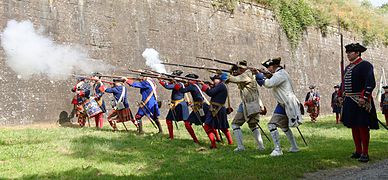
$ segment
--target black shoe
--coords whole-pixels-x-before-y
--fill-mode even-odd
[[[362,156],[360,155],[362,154],[356,152],[352,153],[353,154],[349,157],[351,158],[358,159]]]
[[[365,163],[369,161],[369,156],[367,155],[362,154],[358,160],[358,161],[363,162]]]

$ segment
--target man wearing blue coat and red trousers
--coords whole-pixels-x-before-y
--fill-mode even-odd
[[[169,134],[169,137],[171,140],[174,139],[173,128],[173,121],[184,121],[185,126],[188,132],[191,134],[192,128],[189,121],[187,120],[189,116],[188,102],[185,99],[185,93],[180,92],[179,90],[175,90],[174,88],[176,84],[181,84],[179,85],[184,86],[183,83],[179,82],[160,80],[159,81],[159,82],[164,88],[172,91],[171,96],[170,108],[166,117],[166,122]],[[180,70],[176,70],[174,71],[173,71],[172,75],[179,76],[184,72]],[[194,134],[193,140],[197,143],[198,141]]]
[[[225,103],[228,96],[228,90],[225,84],[221,79],[221,75],[215,75],[209,78],[213,81],[213,88],[203,83],[201,90],[211,97],[209,110],[206,112],[205,119],[205,123],[204,128],[211,142],[210,149],[216,148],[216,133],[217,133],[216,129],[220,129],[225,135],[229,145],[233,144],[232,138],[229,129],[228,131],[229,126],[227,118],[227,111],[225,107]]]
[[[361,53],[365,52],[367,49],[358,43],[353,43],[345,46],[347,57],[350,62],[351,63],[345,67],[344,74],[343,91],[339,92],[340,101],[343,101],[342,121],[345,126],[352,129],[352,133],[355,146],[355,151],[351,157],[357,159],[361,162],[368,162],[369,160],[368,150],[370,137],[370,129],[379,129],[375,106],[372,97],[372,92],[376,85],[374,76],[373,65],[369,62],[361,58]]]
[[[140,89],[140,93],[142,97],[137,114],[135,116],[136,121],[137,119],[139,131],[140,134],[144,133],[142,125],[142,117],[146,115],[147,116],[149,117],[154,121],[158,128],[158,133],[162,133],[162,127],[158,118],[160,114],[160,112],[157,101],[156,86],[156,85],[151,78],[145,77],[141,80],[142,81],[137,82],[132,79],[128,78],[129,79],[125,79],[127,84],[132,87]]]

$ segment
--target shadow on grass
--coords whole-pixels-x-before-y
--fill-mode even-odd
[[[308,133],[304,136],[309,140],[309,146],[305,148],[299,135],[294,131],[301,149],[300,153],[288,153],[286,149],[290,146],[283,133],[281,133],[281,143],[285,154],[281,157],[269,157],[273,145],[265,140],[267,150],[260,152],[250,148],[243,152],[237,153],[232,152],[235,146],[219,145],[219,149],[211,150],[207,149],[208,144],[204,144],[205,150],[201,150],[189,139],[175,139],[171,141],[165,136],[149,133],[139,136],[132,132],[128,133],[124,131],[114,133],[102,132],[103,135],[85,135],[71,141],[71,149],[72,153],[66,156],[75,159],[84,159],[90,165],[73,168],[69,170],[54,173],[30,175],[21,178],[26,179],[195,179],[277,179],[284,179],[303,177],[304,173],[330,168],[359,165],[358,161],[348,158],[353,150],[353,142],[351,137],[341,138],[324,138]],[[372,162],[388,157],[386,149],[388,142],[382,140],[372,141],[370,146]],[[252,137],[246,137],[243,142],[248,146],[254,144]],[[322,122],[322,126],[333,128],[331,123]],[[205,137],[199,137],[202,142],[209,142]],[[118,168],[117,171],[109,171],[113,168]],[[346,128],[341,125],[337,128]]]
[[[50,173],[42,175],[37,175],[25,176],[20,179],[75,179],[124,179],[141,179],[137,177],[129,175],[130,176],[118,176],[111,174],[102,174],[101,171],[96,168],[89,167],[85,167],[83,168],[75,168],[65,171],[58,173]]]

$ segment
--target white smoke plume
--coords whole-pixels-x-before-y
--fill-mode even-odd
[[[29,21],[24,21],[18,22],[14,20],[10,20],[1,35],[1,45],[5,51],[6,57],[6,64],[14,71],[18,74],[18,78],[27,79],[31,78],[34,75],[47,75],[50,79],[59,80],[67,79],[72,73],[90,74],[92,72],[103,72],[113,68],[112,66],[102,62],[102,61],[89,58],[88,53],[83,49],[77,45],[73,46],[60,44],[55,43],[52,39],[35,30],[32,23]]]
[[[160,63],[162,62],[159,57],[159,54],[155,49],[151,48],[146,48],[142,54],[143,58],[147,59],[146,60],[146,65],[150,67],[151,69],[160,73],[167,73],[167,72],[164,65]]]

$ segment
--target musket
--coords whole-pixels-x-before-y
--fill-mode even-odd
[[[236,69],[237,65],[237,63],[227,62],[229,61],[223,60],[212,58],[200,57],[196,57],[197,59],[201,59],[215,62],[223,64],[230,65],[232,66],[232,69]],[[273,74],[267,70],[266,70],[262,68],[258,68],[247,66],[247,69],[254,70],[258,71],[264,74],[271,75]]]
[[[162,79],[163,77],[161,76],[165,76],[170,77],[174,80],[178,81],[187,82],[187,80],[195,81],[200,82],[202,82],[210,84],[212,83],[209,81],[208,81],[197,79],[187,77],[183,77],[170,74],[164,73],[160,73],[155,71],[149,70],[144,71],[128,69],[129,71],[133,72],[138,73],[143,76],[146,76],[154,78],[158,78]]]
[[[88,80],[99,81],[101,80],[98,79],[96,79],[88,77],[76,75],[73,75],[71,76],[83,78]],[[104,80],[102,80],[100,81],[106,83],[113,84],[113,82]]]
[[[190,79],[190,81],[203,82],[207,84],[212,84],[212,82],[204,80],[191,78],[187,77],[174,75],[165,73],[161,73],[151,70],[145,70],[150,72],[156,74],[158,74],[169,77],[176,79],[176,78],[189,81]]]
[[[223,60],[212,58],[202,57],[198,56],[195,58],[199,59],[208,60],[208,61],[212,61],[224,64],[230,65],[234,66],[232,65],[236,65],[236,63],[233,63]]]
[[[216,68],[204,67],[199,66],[187,65],[183,64],[171,63],[164,62],[162,63],[161,64],[173,66],[184,67],[188,68],[201,69],[213,72],[214,73],[218,71],[229,72],[229,70]]]
[[[344,90],[344,61],[343,44],[343,35],[341,31],[340,19],[338,16],[338,30],[340,37],[341,53],[340,69],[341,77],[341,91],[343,94]]]

